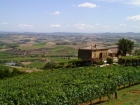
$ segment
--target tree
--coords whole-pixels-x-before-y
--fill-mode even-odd
[[[118,55],[125,55],[125,57],[127,53],[130,54],[131,54],[132,51],[134,47],[134,42],[130,40],[122,38],[123,39],[118,40],[118,43],[117,43],[119,51],[118,50]]]

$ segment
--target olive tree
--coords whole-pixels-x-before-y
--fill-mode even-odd
[[[130,40],[123,38],[117,41],[119,42],[117,43],[119,51],[118,52],[119,55],[123,55],[126,56],[126,54],[131,54],[132,51],[134,47],[134,42]]]

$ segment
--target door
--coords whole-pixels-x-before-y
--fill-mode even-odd
[[[99,59],[102,59],[103,53],[100,53],[99,55]]]

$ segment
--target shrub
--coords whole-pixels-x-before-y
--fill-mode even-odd
[[[22,73],[18,70],[19,69],[13,68],[13,71],[10,73],[14,76]]]
[[[109,64],[113,64],[113,59],[111,58],[107,58],[107,63]]]
[[[57,66],[56,65],[53,61],[51,61],[46,64],[45,65],[43,68],[44,69],[53,69]]]
[[[7,68],[2,68],[4,69],[0,69],[0,79],[2,79],[10,76],[10,70]]]

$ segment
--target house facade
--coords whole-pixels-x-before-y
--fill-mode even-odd
[[[85,60],[88,59],[106,59],[108,56],[108,49],[106,48],[97,48],[96,46],[92,47],[94,46],[89,46],[91,47],[82,48],[78,50],[78,58],[81,59]]]

